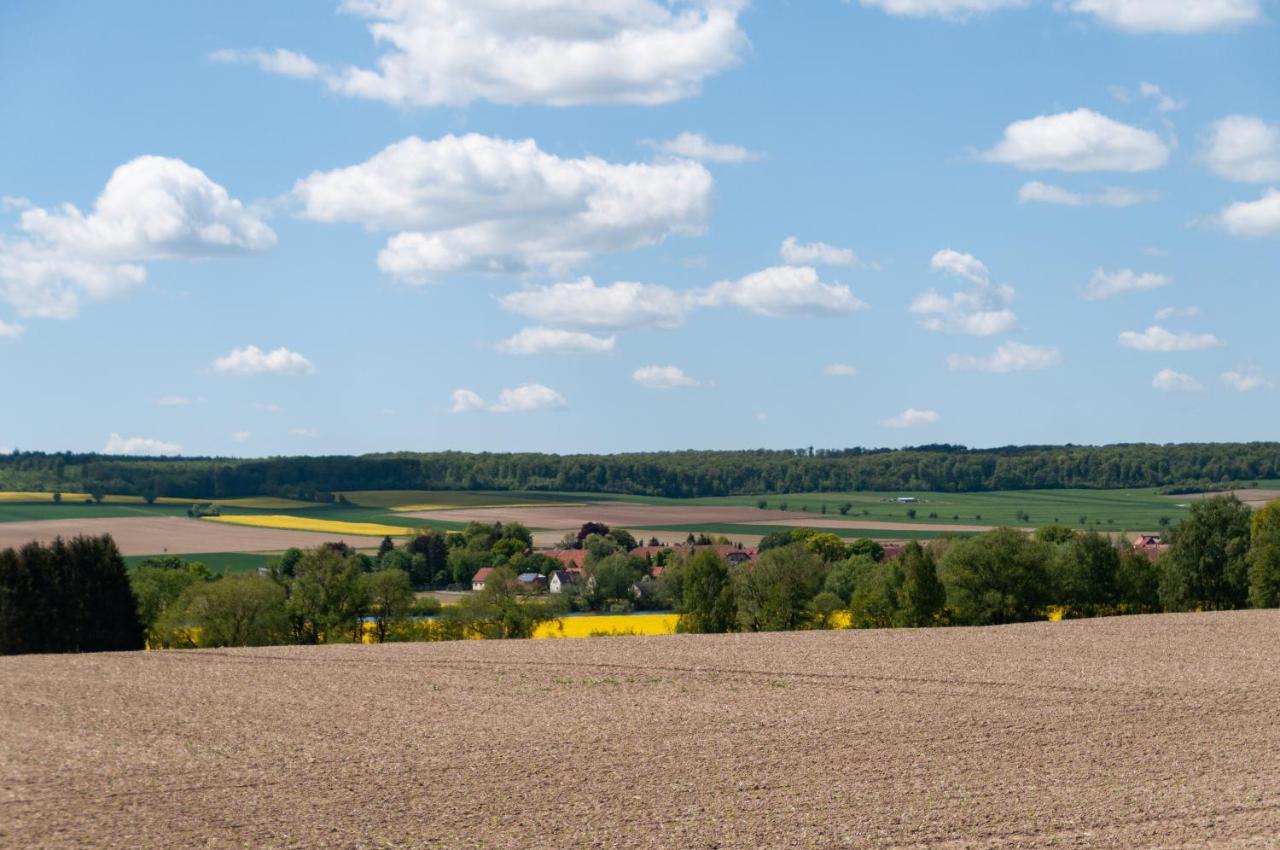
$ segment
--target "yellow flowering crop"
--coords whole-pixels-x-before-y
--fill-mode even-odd
[[[374,523],[327,520],[287,515],[228,515],[224,516],[208,516],[201,518],[208,521],[247,526],[289,530],[365,536],[404,536],[410,534],[412,530],[404,527]]]

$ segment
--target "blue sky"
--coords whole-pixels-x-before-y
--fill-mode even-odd
[[[66,3],[47,0],[0,6],[0,448],[253,455],[414,450],[626,451],[651,449],[1272,439],[1280,408],[1280,351],[1274,341],[1280,247],[1280,8],[1268,0],[890,0],[778,2],[603,0],[584,13],[576,2],[354,0],[285,4]]]

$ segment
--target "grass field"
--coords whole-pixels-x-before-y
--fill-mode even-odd
[[[141,502],[133,503],[105,502],[101,505],[67,502],[60,504],[44,503],[0,502],[0,522],[20,522],[42,520],[133,517],[142,516],[185,516],[190,503],[180,505],[147,505]]]
[[[223,574],[255,571],[260,567],[266,566],[268,561],[276,555],[256,553],[217,552],[219,553],[200,553],[179,555],[184,560],[190,562],[203,562],[214,574]],[[155,556],[128,556],[124,558],[127,567],[131,571],[148,559]]]
[[[792,532],[798,526],[788,526],[761,524],[724,523],[696,524],[684,525],[665,525],[660,528],[644,528],[628,529],[637,534],[647,536],[652,532],[704,533],[715,535],[723,535],[732,539],[737,535],[764,536],[780,531]],[[846,539],[897,540],[925,540],[937,538],[948,532],[928,530],[893,530],[838,527],[824,527],[819,524],[808,525],[820,532],[829,532]],[[969,531],[956,531],[953,536],[964,537],[972,536],[977,532]]]
[[[617,496],[616,500],[666,506],[685,504],[756,506],[763,500],[768,509],[820,513],[824,506],[832,519],[841,518],[840,507],[848,502],[852,507],[843,518],[900,522],[1035,526],[1053,523],[1112,530],[1158,530],[1166,518],[1171,526],[1187,515],[1184,499],[1159,495],[1154,489],[1128,490],[1039,490],[978,493],[878,492],[800,494],[720,497],[686,500],[636,496]],[[898,504],[896,497],[913,497],[919,501],[914,504]],[[1031,518],[1021,519],[1018,512],[1024,512]]]

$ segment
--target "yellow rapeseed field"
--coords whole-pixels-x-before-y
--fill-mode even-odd
[[[566,617],[544,623],[535,630],[533,638],[579,638],[614,635],[649,635],[674,634],[680,615],[667,613],[650,614],[612,615],[590,615]]]
[[[289,530],[364,536],[405,536],[413,532],[410,528],[373,523],[326,520],[286,515],[234,515],[232,516],[208,516],[201,518],[207,521],[247,526]]]

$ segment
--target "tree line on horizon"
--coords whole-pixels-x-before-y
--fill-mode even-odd
[[[253,459],[207,458],[131,458],[94,454],[18,452],[0,456],[0,489],[97,492],[147,497],[214,498],[273,496],[325,501],[338,491],[399,489],[593,492],[674,497],[693,497],[812,492],[901,491],[978,492],[1031,489],[1161,487],[1187,491],[1210,490],[1232,483],[1280,478],[1280,442],[1238,444],[1129,444],[1102,446],[1031,446],[978,449],[939,444],[901,449],[823,449],[659,452],[594,455],[438,452]]]
[[[943,537],[924,546],[913,542],[893,561],[872,541],[847,542],[813,529],[787,529],[764,538],[758,560],[730,564],[712,547],[666,550],[661,572],[652,559],[635,557],[638,540],[602,526],[582,531],[585,577],[573,592],[557,598],[531,593],[516,571],[544,567],[519,528],[474,524],[467,534],[453,534],[438,575],[483,561],[494,565],[482,590],[451,606],[414,598],[414,568],[430,573],[433,543],[396,547],[388,539],[374,557],[335,543],[286,553],[262,573],[214,576],[201,564],[176,557],[152,558],[130,576],[110,536],[38,543],[0,552],[0,654],[121,650],[155,647],[232,646],[402,640],[530,637],[539,624],[573,610],[620,612],[639,609],[676,610],[680,631],[696,633],[777,631],[806,629],[997,625],[1051,618],[1280,607],[1280,500],[1255,512],[1234,496],[1219,496],[1193,504],[1189,517],[1169,532],[1169,549],[1157,560],[1103,534],[1050,524],[1029,535],[1006,527],[969,538]]]

